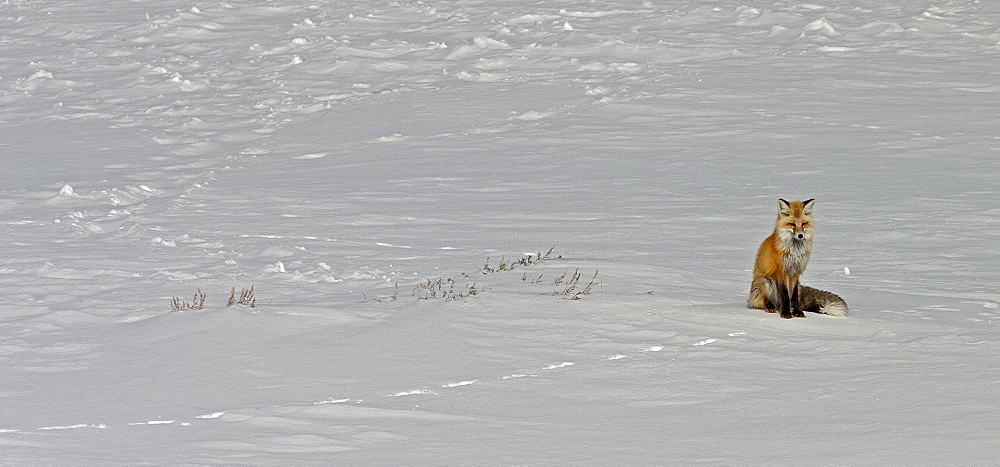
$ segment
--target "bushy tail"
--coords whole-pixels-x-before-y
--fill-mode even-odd
[[[844,317],[848,315],[848,308],[846,302],[836,294],[802,285],[800,293],[800,304],[803,310],[813,312],[825,314],[832,316]]]

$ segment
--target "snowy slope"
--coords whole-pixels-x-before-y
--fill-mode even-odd
[[[115,3],[10,0],[0,3],[0,209],[0,463],[123,463],[990,463],[999,457],[997,419],[1000,235],[1000,8],[989,2],[675,2],[283,1]],[[777,198],[816,198],[817,242],[804,282],[844,296],[852,316],[786,320],[744,307],[755,247],[771,230]],[[207,295],[204,309],[172,311],[171,298],[189,301],[198,289]],[[230,293],[253,285],[257,306],[225,305]],[[531,254],[533,264],[490,273]],[[580,273],[576,290],[555,279]]]

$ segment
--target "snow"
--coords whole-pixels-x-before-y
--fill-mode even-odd
[[[714,2],[417,2],[169,1],[114,3],[7,0],[0,3],[0,264],[0,462],[7,464],[189,463],[284,464],[540,464],[544,463],[981,464],[997,460],[1000,304],[1000,85],[1000,10],[989,1]],[[842,295],[851,309],[846,319],[815,314],[791,321],[745,307],[755,247],[771,232],[775,199],[816,199],[816,245],[802,282]],[[227,305],[227,298],[253,286],[256,301]],[[193,306],[175,312],[173,298]]]

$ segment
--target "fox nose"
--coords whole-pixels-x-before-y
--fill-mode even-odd
[[[798,239],[802,239],[804,238],[804,234],[803,233],[799,233],[798,235],[797,233],[797,237]]]

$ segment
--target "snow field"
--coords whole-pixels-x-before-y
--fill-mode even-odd
[[[982,463],[996,458],[997,292],[998,108],[996,71],[1000,10],[975,0],[920,5],[889,2],[768,3],[540,2],[164,2],[115,5],[7,0],[0,7],[0,230],[4,240],[0,265],[0,463],[45,463]],[[813,315],[791,322],[744,307],[753,251],[770,230],[777,198],[817,198],[817,246],[802,282],[839,293],[852,309],[847,319]],[[439,277],[482,292],[452,300],[414,298],[413,286]],[[557,258],[510,272],[481,274],[482,264],[536,253],[554,244]],[[599,270],[594,291],[578,300],[559,294],[553,278],[579,270],[585,281]],[[258,306],[224,306],[229,289],[254,285]],[[207,293],[205,309],[171,313],[170,298],[188,299],[199,288]]]

